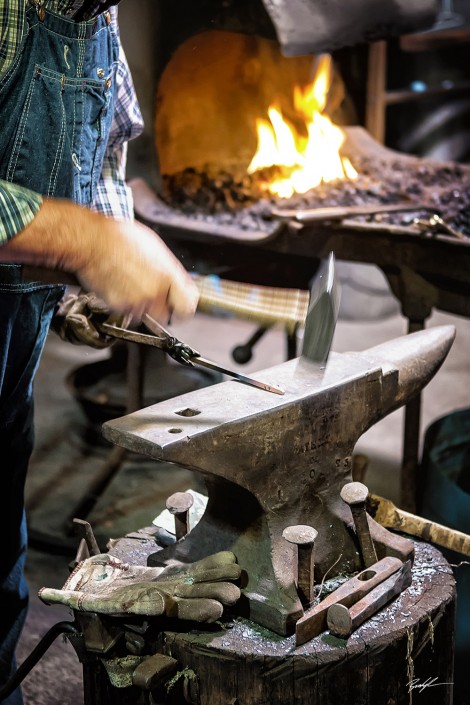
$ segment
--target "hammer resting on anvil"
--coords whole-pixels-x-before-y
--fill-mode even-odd
[[[314,567],[316,580],[359,571],[363,567],[350,507],[340,496],[343,486],[351,481],[351,457],[356,441],[371,425],[407,402],[425,386],[439,368],[451,346],[456,330],[448,325],[402,337],[362,352],[332,353],[325,371],[301,358],[261,371],[264,379],[285,389],[285,396],[273,395],[231,380],[168,400],[105,424],[104,435],[109,440],[128,449],[201,472],[206,480],[209,499],[203,518],[185,538],[153,555],[154,565],[192,562],[221,550],[233,551],[242,569],[242,597],[236,608],[255,622],[286,636],[304,611],[297,592],[297,546],[282,537],[287,526],[306,526],[316,529]],[[378,559],[388,555],[406,560],[413,557],[413,544],[408,540],[392,534],[368,517],[368,523]]]

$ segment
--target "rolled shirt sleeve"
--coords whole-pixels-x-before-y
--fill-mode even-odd
[[[127,142],[141,134],[143,127],[143,121],[132,79],[123,48],[119,43],[119,57],[116,75],[116,94],[114,114],[100,178],[93,203],[93,209],[103,214],[120,220],[133,218],[133,209],[132,192],[125,182],[125,175],[127,151]],[[115,8],[111,11],[113,24],[117,31],[117,12]]]
[[[2,180],[0,180],[0,245],[4,244],[25,228],[34,218],[41,206],[43,200],[41,195],[30,190]]]

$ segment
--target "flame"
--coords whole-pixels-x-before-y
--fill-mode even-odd
[[[301,135],[283,116],[281,111],[273,104],[268,110],[268,119],[258,118],[256,122],[258,141],[257,150],[248,168],[250,174],[262,169],[278,166],[283,168],[283,172],[290,171],[289,176],[274,178],[265,184],[265,189],[281,198],[287,198],[296,193],[304,193],[322,183],[342,178],[354,179],[358,175],[348,158],[340,156],[339,151],[344,141],[344,132],[322,113],[325,108],[331,83],[331,55],[322,55],[319,59],[319,66],[313,81],[304,88],[295,87],[293,99],[296,112],[305,121],[305,134]]]

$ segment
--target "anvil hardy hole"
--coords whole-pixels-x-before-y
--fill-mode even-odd
[[[187,417],[191,417],[199,415],[201,412],[200,410],[190,409],[191,408],[187,408],[182,410],[174,412],[176,414],[180,416]]]
[[[357,579],[362,581],[366,581],[371,579],[376,575],[376,571],[372,570],[366,570],[357,576]]]
[[[172,428],[168,429],[169,434],[170,433],[177,434],[182,432],[182,429],[180,428]]]

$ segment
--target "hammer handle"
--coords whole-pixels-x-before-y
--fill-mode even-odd
[[[198,311],[211,314],[214,310],[225,310],[236,314],[238,318],[255,322],[266,328],[281,322],[289,333],[293,334],[299,325],[304,326],[309,302],[309,291],[261,286],[223,280],[212,281],[211,277],[193,274],[192,278],[199,290]],[[60,284],[74,286],[81,286],[73,274],[43,267],[23,265],[23,280],[28,281],[38,281],[48,284]],[[255,307],[254,301],[258,302]]]
[[[423,539],[462,554],[466,556],[470,556],[470,535],[461,532],[404,511],[398,508],[397,512],[399,519],[399,529],[404,532]]]
[[[392,502],[371,494],[371,500],[373,504],[378,503],[378,511],[374,517],[377,522],[386,528],[391,528],[460,553],[466,556],[470,556],[470,535],[464,533],[397,508]]]

